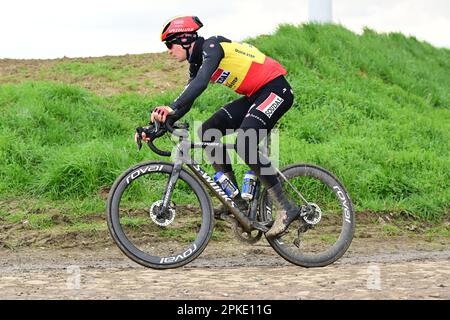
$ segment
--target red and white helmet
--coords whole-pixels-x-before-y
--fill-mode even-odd
[[[193,42],[197,39],[197,32],[203,25],[199,18],[195,16],[183,16],[174,18],[167,22],[162,30],[161,35],[161,41],[166,42],[172,42],[180,44],[189,44]]]

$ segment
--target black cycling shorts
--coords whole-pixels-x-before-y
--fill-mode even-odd
[[[265,85],[253,95],[249,97],[244,96],[226,105],[219,110],[209,119],[202,125],[202,131],[211,128],[219,129],[224,134],[227,129],[247,129],[251,128],[256,129],[266,129],[269,131],[273,128],[278,120],[289,110],[293,103],[293,92],[291,87],[284,76],[279,76]]]
[[[271,187],[278,181],[276,175],[273,170],[268,170],[269,173],[263,174],[261,168],[271,168],[270,161],[257,153],[259,144],[266,136],[275,125],[278,120],[289,110],[293,103],[293,91],[284,76],[280,76],[269,82],[253,95],[249,97],[243,97],[224,106],[211,117],[203,123],[199,133],[202,141],[207,142],[216,142],[217,136],[216,134],[209,136],[207,129],[216,129],[215,132],[220,131],[222,137],[232,131],[238,130],[238,134],[236,144],[238,154],[256,173],[259,176],[266,187]],[[232,168],[228,154],[223,146],[216,148],[212,148],[206,152],[216,170],[220,170],[224,172],[231,172]],[[245,137],[253,128],[257,134],[257,139],[249,139]]]

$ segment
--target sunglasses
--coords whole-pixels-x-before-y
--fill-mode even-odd
[[[171,48],[172,50],[173,44],[174,43],[169,42],[165,42],[166,47],[170,50]]]

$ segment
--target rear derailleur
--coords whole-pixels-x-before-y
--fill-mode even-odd
[[[316,224],[320,222],[322,214],[320,207],[313,203],[308,204],[310,205],[305,205],[301,207],[299,219],[299,226],[297,229],[297,238],[292,242],[298,249],[300,246],[300,241],[301,236],[309,230],[314,228]]]

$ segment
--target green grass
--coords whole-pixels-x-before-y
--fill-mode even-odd
[[[194,232],[190,232],[186,230],[182,229],[177,230],[173,229],[164,229],[159,232],[159,236],[165,238],[165,237],[173,239],[182,240],[182,241],[191,242],[195,241],[197,234]]]
[[[274,34],[247,39],[262,51],[280,61],[289,71],[287,77],[294,89],[295,101],[293,106],[280,122],[280,163],[306,162],[315,163],[330,170],[342,180],[358,210],[406,212],[428,220],[448,219],[450,204],[450,52],[399,34],[378,34],[368,29],[361,35],[357,35],[340,26],[307,24],[301,26],[281,25]],[[32,81],[0,85],[0,198],[36,203],[45,208],[59,206],[64,214],[78,217],[104,211],[104,201],[98,197],[99,190],[110,187],[118,175],[132,164],[147,159],[161,159],[145,149],[138,154],[133,141],[134,127],[146,124],[151,106],[170,104],[180,91],[174,90],[162,95],[145,95],[134,92],[138,82],[129,79],[143,71],[139,66],[120,63],[120,56],[114,59],[91,63],[61,61],[50,69],[85,79],[90,74],[98,81],[117,82],[128,80],[120,85],[128,85],[130,93],[102,96],[77,86],[72,79],[70,85],[43,81]],[[236,94],[223,87],[210,86],[194,105],[186,120],[205,120],[222,105],[236,98]],[[166,64],[159,60],[142,68],[164,69]],[[8,219],[21,219],[1,204],[2,216],[11,215]],[[45,216],[35,224],[44,227],[51,227]],[[239,177],[247,169],[240,164],[236,169]]]
[[[384,234],[385,233],[388,236],[394,236],[402,234],[402,230],[398,227],[393,225],[384,225],[382,229]]]
[[[67,232],[96,232],[106,231],[107,227],[106,222],[94,222],[84,223],[78,222],[66,227],[65,230]]]
[[[441,226],[433,227],[431,228],[426,231],[426,237],[428,241],[435,241],[433,240],[441,238],[448,239],[450,236],[450,230],[449,225],[445,226],[439,225]]]
[[[325,234],[320,236],[320,240],[329,244],[334,244],[337,240],[337,236],[333,235],[329,235]]]

